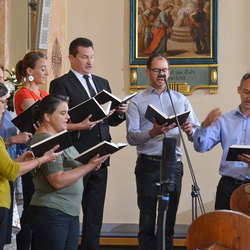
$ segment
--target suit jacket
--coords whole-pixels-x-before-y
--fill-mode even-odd
[[[72,141],[74,145],[79,152],[80,153],[86,150],[104,140],[111,141],[111,137],[109,133],[109,126],[117,126],[126,119],[120,117],[116,111],[114,114],[108,118],[105,119],[100,123],[95,126],[90,130],[83,130],[71,132]],[[68,73],[62,76],[51,81],[50,86],[49,93],[51,94],[55,93],[67,96],[70,98],[69,103],[69,109],[89,99],[89,97],[85,89],[81,83],[72,71],[69,71]],[[98,76],[92,75],[92,79],[95,85],[98,93],[99,92],[104,89],[111,92],[109,84],[107,80]],[[105,162],[109,166],[109,160]]]

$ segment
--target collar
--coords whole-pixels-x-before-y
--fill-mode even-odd
[[[80,79],[84,76],[75,70],[71,68],[71,71],[78,77],[76,78],[80,78]],[[92,75],[90,74],[87,75],[92,79]]]
[[[156,89],[152,87],[152,86],[148,84],[147,89],[148,92],[151,93],[155,93],[159,94]],[[163,93],[166,93],[167,91],[166,87],[165,90]]]
[[[240,106],[242,105],[239,105],[234,111],[233,109],[233,113],[236,115],[240,115],[244,117],[244,118],[248,118],[242,113]]]

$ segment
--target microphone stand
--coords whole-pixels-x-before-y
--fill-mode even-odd
[[[176,167],[176,158],[175,154],[176,142],[176,138],[168,138],[164,137],[163,142],[163,149],[161,165],[160,172],[160,182],[155,184],[157,188],[158,194],[157,196],[158,200],[158,210],[157,227],[158,231],[157,248],[159,250],[165,250],[165,233],[166,221],[167,213],[169,205],[169,198],[170,192],[174,192],[174,179]],[[172,157],[169,156],[172,155]]]
[[[157,245],[157,249],[160,250],[165,250],[165,233],[166,219],[169,203],[169,191],[166,183],[156,183],[155,185],[158,190],[158,209],[157,228],[158,232]]]
[[[194,172],[189,155],[184,140],[181,129],[179,121],[177,118],[176,112],[174,106],[171,95],[169,87],[167,82],[166,75],[162,74],[158,74],[158,77],[163,77],[166,84],[167,91],[169,95],[171,103],[174,113],[179,132],[184,149],[188,164],[192,180],[193,181],[192,190],[191,197],[192,195],[192,219],[193,221],[196,217],[197,219],[197,199],[198,201],[200,206],[201,212],[203,215],[205,212],[205,210],[200,193],[200,190],[198,186],[196,178]]]

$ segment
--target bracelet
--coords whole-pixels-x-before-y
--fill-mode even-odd
[[[6,148],[10,146],[13,146],[14,144],[13,138],[11,137],[9,137],[4,140],[6,147]]]
[[[39,164],[37,168],[36,167],[34,171],[36,172],[36,169],[41,167],[42,164],[40,158],[39,157],[35,157],[34,153],[32,151],[32,156],[34,160],[37,159]]]
[[[10,143],[11,141],[11,146],[15,145],[14,144],[13,137],[9,137]]]
[[[40,158],[37,157],[36,159],[37,159],[39,164],[38,167],[39,168],[40,168],[42,164]]]
[[[41,163],[40,158],[36,157],[34,158],[37,159],[39,163],[38,168],[40,168],[42,164]]]

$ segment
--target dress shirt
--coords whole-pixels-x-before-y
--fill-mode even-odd
[[[12,118],[8,110],[5,110],[5,112],[3,118],[3,124],[0,125],[0,135],[3,139],[4,140],[9,137],[11,137],[17,135],[17,130],[13,123],[11,122]],[[27,146],[18,144],[14,144],[13,146],[10,146],[6,149],[10,156],[13,160],[15,159],[26,150]]]
[[[127,130],[127,140],[129,144],[133,146],[137,146],[137,153],[138,155],[142,154],[158,156],[162,156],[162,145],[163,135],[159,135],[153,138],[150,137],[149,132],[153,127],[153,124],[149,120],[145,118],[145,115],[148,104],[152,104],[158,109],[164,113],[168,116],[173,115],[174,113],[169,96],[168,92],[166,90],[160,95],[154,88],[149,85],[146,90],[139,93],[130,101],[128,109],[126,113],[127,119],[126,118]],[[193,132],[199,127],[199,123],[197,117],[196,117],[188,99],[182,94],[172,90],[170,92],[175,108],[176,114],[184,112],[189,110],[191,111],[188,118],[191,122],[193,126]],[[176,156],[181,156],[182,155],[180,147],[180,137],[178,128],[177,127],[170,130],[165,136],[171,137],[175,137],[177,139],[176,148]],[[192,136],[188,138],[192,142]]]
[[[203,152],[211,150],[214,146],[220,143],[223,150],[219,171],[219,174],[223,176],[228,176],[233,178],[246,179],[250,179],[250,170],[247,163],[242,162],[238,161],[226,161],[227,154],[230,146],[234,144],[239,145],[250,145],[250,138],[249,134],[250,130],[250,118],[245,117],[241,112],[239,106],[238,108],[222,115],[219,120],[215,122],[207,128],[201,128],[197,129],[193,137],[195,150],[199,152]]]
[[[83,75],[72,69],[71,70],[76,76],[81,83],[88,94],[89,97],[91,98],[91,97],[90,93],[89,88],[85,79],[83,76]],[[92,87],[96,93],[98,93],[94,83],[92,79],[92,78],[91,74],[88,74],[89,78],[89,81]]]

